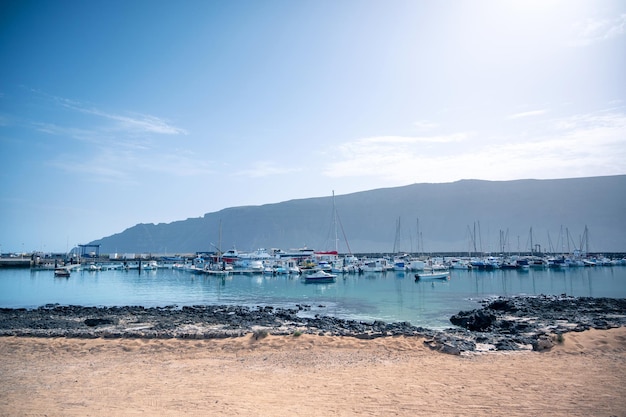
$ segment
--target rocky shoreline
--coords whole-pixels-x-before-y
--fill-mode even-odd
[[[255,308],[222,305],[174,306],[147,308],[137,306],[119,307],[93,307],[48,305],[33,309],[0,309],[0,336],[92,338],[163,338],[200,339],[238,337],[251,333],[256,336],[312,334],[353,337],[366,339],[397,336],[416,336],[425,338],[425,344],[431,348],[448,354],[459,354],[463,352],[507,350],[547,350],[561,340],[559,336],[567,332],[593,329],[604,329],[626,326],[626,299],[556,296],[542,296],[528,297],[501,297],[484,300],[481,308],[457,313],[449,319],[456,327],[444,330],[434,330],[414,326],[407,322],[393,323],[345,320],[327,316],[304,317],[301,313],[311,308],[301,305],[294,309],[274,308],[266,305]]]

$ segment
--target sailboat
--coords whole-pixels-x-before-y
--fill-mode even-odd
[[[336,207],[334,190],[333,189],[332,194],[333,208],[332,206],[332,217],[333,239],[334,242],[332,250],[324,251],[316,251],[315,256],[321,260],[328,261],[331,265],[331,273],[348,273],[357,271],[356,258],[353,256],[339,217]],[[348,253],[349,254],[342,259],[339,258],[339,227],[341,229]]]
[[[393,251],[394,255],[392,267],[393,271],[406,271],[408,268],[406,260],[406,255],[401,255],[400,252],[401,230],[401,220],[399,216],[396,223],[396,233],[394,243]]]

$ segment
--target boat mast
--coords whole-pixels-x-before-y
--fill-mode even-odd
[[[351,249],[341,222],[338,212],[336,208],[335,199],[335,193],[333,189],[332,193],[333,203],[333,216],[335,247],[335,251],[339,252],[338,244],[339,240],[338,235],[338,227],[340,227],[345,244],[347,249],[347,252],[351,257],[352,255]]]
[[[221,217],[219,221],[218,238],[218,261],[221,261],[222,253],[221,245],[222,239],[222,220]]]
[[[420,255],[420,239],[419,222],[419,218],[420,217],[416,218],[417,226],[417,234],[416,239],[417,237],[416,247],[418,258]]]
[[[587,225],[585,225],[583,237],[584,237],[584,243],[585,249],[584,254],[585,256],[589,254],[590,253],[589,248],[589,240],[588,229]],[[582,241],[581,243],[581,248],[582,246]]]
[[[478,231],[479,243],[479,247],[481,255],[484,255],[482,244],[482,236],[481,232],[480,221],[478,221]]]
[[[396,224],[396,232],[394,242],[393,253],[395,253],[399,252],[400,248],[400,217],[398,217]]]
[[[333,210],[333,222],[334,232],[335,250],[338,254],[338,239],[337,220],[337,215],[335,201],[335,194],[334,190],[332,190]]]

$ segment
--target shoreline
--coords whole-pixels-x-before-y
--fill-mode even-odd
[[[315,335],[346,336],[358,339],[373,339],[399,336],[423,338],[425,345],[434,350],[457,355],[463,352],[483,351],[548,350],[558,343],[563,334],[591,329],[606,329],[626,326],[626,299],[555,296],[501,297],[483,300],[481,308],[469,311],[461,311],[449,319],[456,326],[442,331],[413,326],[409,322],[392,323],[345,320],[327,316],[303,317],[300,313],[307,310],[308,306],[299,306],[295,309],[274,308],[270,306],[261,306],[254,308],[221,305],[175,306],[145,308],[136,306],[118,307],[90,307],[49,305],[33,309],[0,308],[0,336],[39,337],[59,337],[85,339],[101,338],[110,339],[208,339],[239,338],[251,334],[257,336]]]

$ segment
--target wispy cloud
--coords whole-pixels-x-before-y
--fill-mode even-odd
[[[456,134],[444,135],[422,136],[381,136],[362,138],[346,144],[346,146],[356,147],[369,146],[375,146],[379,144],[387,145],[388,144],[394,145],[407,144],[432,143],[441,143],[460,142],[466,140],[470,134],[466,133],[454,133]]]
[[[541,110],[536,110],[523,112],[512,114],[507,117],[507,119],[517,119],[536,116],[539,116],[547,113],[549,111],[546,109],[539,109]]]
[[[137,149],[116,147],[111,149],[102,149],[90,156],[62,153],[48,163],[59,169],[77,174],[81,174],[81,178],[100,183],[115,183],[119,185],[137,185],[145,180],[144,176],[149,175],[154,181],[158,181],[159,175],[170,177],[205,177],[215,173],[210,161],[192,154],[188,151],[179,149],[157,150],[147,150],[140,153]]]
[[[390,179],[406,179],[406,169],[413,171],[415,166],[420,165],[424,154],[429,152],[434,147],[444,146],[448,147],[453,143],[460,143],[466,141],[471,135],[467,133],[454,133],[456,134],[433,136],[384,136],[365,138],[345,143],[339,146],[335,161],[329,164],[323,172],[330,177],[373,176],[384,177]]]
[[[31,125],[34,129],[40,132],[59,137],[63,139],[70,138],[84,142],[88,142],[96,144],[101,144],[104,142],[108,142],[108,140],[103,140],[103,130],[95,128],[83,128],[68,126],[61,126],[54,123],[38,122],[32,122]]]
[[[414,121],[414,126],[420,130],[425,131],[431,130],[436,128],[440,126],[436,123],[426,120],[420,120],[415,122]]]
[[[132,156],[124,152],[109,150],[102,150],[97,153],[89,157],[66,153],[61,153],[47,163],[61,170],[74,174],[80,174],[81,179],[87,180],[98,183],[114,183],[118,185],[136,185],[137,181],[133,179],[132,170],[134,165]]]
[[[254,163],[247,169],[241,170],[234,173],[234,175],[238,176],[242,176],[254,178],[258,178],[297,172],[301,169],[295,168],[280,166],[273,162],[269,161],[259,161]]]
[[[572,43],[572,46],[586,46],[595,43],[604,41],[624,35],[626,32],[626,13],[623,13],[616,17],[611,19],[588,19],[585,21],[576,25],[575,29],[575,39]]]
[[[164,174],[175,177],[205,177],[216,172],[212,162],[193,153],[187,150],[175,149],[170,149],[169,152],[160,152],[140,161],[136,164],[136,169],[146,172],[152,172]]]
[[[57,98],[57,102],[67,108],[86,114],[95,116],[115,122],[118,129],[151,133],[175,135],[182,134],[188,134],[188,132],[184,129],[173,126],[167,120],[150,115],[140,114],[130,114],[126,115],[107,112],[101,110],[97,108],[88,106],[82,103],[70,99]]]
[[[70,112],[69,118],[66,113],[55,122],[32,121],[30,127],[65,142],[68,146],[63,146],[64,153],[48,163],[59,169],[81,174],[81,178],[97,182],[114,183],[125,185],[137,184],[142,173],[159,174],[179,177],[200,176],[209,174],[213,172],[206,160],[183,149],[176,149],[155,139],[155,135],[187,135],[187,130],[175,126],[162,118],[143,114],[127,114],[103,111],[93,106],[76,101],[31,90],[35,94],[42,97],[56,109],[60,108]],[[76,149],[66,142],[68,138],[80,141],[87,146]],[[92,116],[87,119],[80,115]]]
[[[90,128],[85,128],[61,126],[51,123],[43,123],[35,122],[30,125],[36,130],[59,138],[63,140],[70,138],[93,145],[98,149],[106,148],[131,149],[138,151],[145,151],[151,148],[150,142],[149,138],[138,137],[134,135],[131,137],[109,129],[95,126]]]
[[[626,127],[625,114],[617,111],[599,111],[597,112],[574,115],[560,119],[556,125],[559,129],[581,129],[579,128],[589,129],[602,127],[617,128],[622,129]]]
[[[407,140],[380,140],[373,138],[347,143],[338,148],[336,157],[322,172],[331,178],[360,177],[381,180],[391,185],[401,183],[452,181],[465,178],[477,178],[506,180],[524,178],[546,178],[622,174],[626,172],[626,114],[622,112],[600,112],[589,114],[580,114],[554,121],[552,128],[530,140],[526,137],[511,135],[496,135],[492,132],[477,132],[471,136],[477,139],[486,136],[497,136],[500,141],[487,143],[476,141],[469,146],[443,141],[422,142]]]

